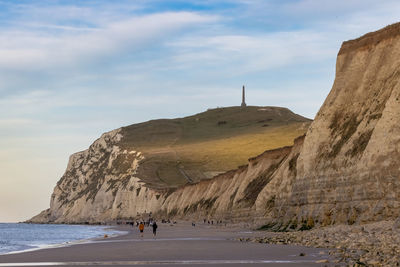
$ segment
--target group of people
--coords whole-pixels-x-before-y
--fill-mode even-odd
[[[119,220],[116,222],[118,226],[119,225],[123,224],[130,225],[133,227],[137,227],[139,231],[142,238],[143,239],[145,226],[153,228],[152,229],[154,238],[156,237],[158,225],[154,219],[150,217],[148,220],[138,220],[134,221],[133,219],[125,221],[121,221]]]
[[[157,230],[158,226],[156,222],[153,218],[149,218],[149,220],[145,221],[144,220],[140,221],[127,221],[126,224],[130,224],[133,228],[135,225],[137,226],[140,233],[141,239],[142,237],[143,239],[145,226],[153,228],[152,229],[154,238],[156,238]],[[204,218],[203,223],[206,224],[212,225],[214,224],[214,220],[208,220]],[[221,224],[224,222],[221,220],[216,220],[216,225]],[[162,222],[163,223],[170,223],[170,222],[169,218],[168,220],[163,219]],[[196,224],[193,220],[192,225],[194,228],[196,225]],[[117,224],[122,224],[121,222],[117,222]],[[176,222],[173,223],[176,224]]]
[[[155,239],[157,231],[158,226],[156,222],[157,221],[152,221],[147,224],[147,226],[151,226],[153,231],[153,235]],[[141,221],[140,224],[138,221],[137,225],[140,232],[142,238],[143,238],[145,225],[145,222]]]
[[[214,224],[214,220],[210,220],[212,221],[205,219],[203,219],[204,224],[206,224],[207,221],[209,223],[207,224],[212,224],[213,225]],[[222,224],[222,220],[217,220],[216,222],[217,226],[218,224]]]

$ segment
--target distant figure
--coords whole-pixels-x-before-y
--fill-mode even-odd
[[[139,230],[141,234],[142,239],[143,237],[144,227],[144,223],[142,222],[140,222],[139,226]]]
[[[156,237],[156,233],[158,226],[156,223],[156,221],[154,221],[152,225],[154,238]]]
[[[206,223],[206,219],[203,220],[204,224]]]

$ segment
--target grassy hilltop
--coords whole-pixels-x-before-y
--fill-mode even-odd
[[[205,179],[247,163],[248,158],[258,155],[267,150],[293,144],[293,139],[305,133],[311,121],[299,115],[295,114],[286,108],[249,106],[244,108],[238,107],[231,107],[211,109],[205,112],[183,118],[154,120],[124,127],[122,132],[124,137],[121,141],[122,146],[131,150],[138,150],[143,152],[145,158],[139,168],[138,176],[152,188],[165,188],[176,187],[189,182],[194,182]]]

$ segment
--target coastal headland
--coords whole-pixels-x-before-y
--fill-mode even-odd
[[[210,217],[236,222],[251,220],[256,226],[268,225],[273,230],[302,230],[338,224],[355,224],[397,219],[400,215],[400,151],[400,116],[400,73],[400,23],[343,43],[337,57],[336,76],[332,89],[313,121],[298,115],[285,108],[273,107],[234,107],[213,109],[191,116],[179,119],[151,121],[120,128],[104,134],[87,149],[71,156],[66,171],[55,187],[50,202],[50,208],[29,221],[33,222],[82,223],[103,222],[133,217],[146,212],[164,216],[189,220]]]
[[[335,80],[331,91],[312,122],[284,108],[268,107],[236,107],[216,109],[181,119],[152,121],[121,128],[104,134],[86,150],[72,155],[65,173],[55,187],[49,208],[33,218],[29,222],[56,223],[91,223],[133,218],[143,213],[190,221],[211,218],[237,224],[247,224],[247,229],[259,227],[269,231],[264,237],[242,237],[242,241],[255,241],[260,243],[295,244],[337,249],[341,258],[333,261],[339,265],[400,266],[399,255],[400,181],[400,81],[400,22],[342,44],[337,59]],[[203,258],[212,260],[211,254],[218,259],[238,259],[245,255],[261,260],[257,255],[259,246],[252,243],[240,244],[227,239]],[[269,148],[265,151],[252,155],[244,165],[231,169],[244,160],[239,151],[254,152],[249,145],[259,148],[261,138],[288,137],[288,132],[295,133],[290,144]],[[186,249],[178,246],[171,253],[189,261],[194,258],[185,257],[201,248],[206,250],[214,245],[207,244],[203,248],[199,239],[187,254],[180,254]],[[292,247],[282,247],[275,255],[285,254],[285,259],[297,254],[286,254]],[[295,262],[309,267],[311,262]],[[215,245],[218,240],[208,240]]]

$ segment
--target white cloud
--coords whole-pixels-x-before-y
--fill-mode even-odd
[[[275,68],[289,65],[305,63],[309,64],[315,61],[323,61],[335,55],[337,48],[329,37],[312,31],[295,31],[293,32],[283,32],[267,34],[251,35],[228,35],[193,37],[180,40],[169,44],[176,52],[173,59],[177,66],[183,69],[190,67],[199,68],[206,66],[218,66],[220,71],[216,71],[220,75],[222,71],[233,75],[270,70]]]
[[[141,47],[146,44],[167,36],[186,27],[216,21],[218,17],[189,12],[166,12],[135,17],[115,22],[111,22],[95,30],[89,32],[81,33],[75,31],[74,34],[70,32],[59,35],[52,35],[46,32],[14,31],[5,31],[1,32],[0,43],[0,69],[9,69],[34,70],[39,68],[52,67],[62,68],[63,64],[70,64],[78,66],[88,60],[100,57],[110,56],[115,53],[119,54],[127,50],[134,50]]]
[[[22,118],[9,118],[7,119],[0,119],[0,128],[4,130],[6,128],[18,128],[22,126],[33,125],[37,124],[38,122],[34,120],[30,119]]]

